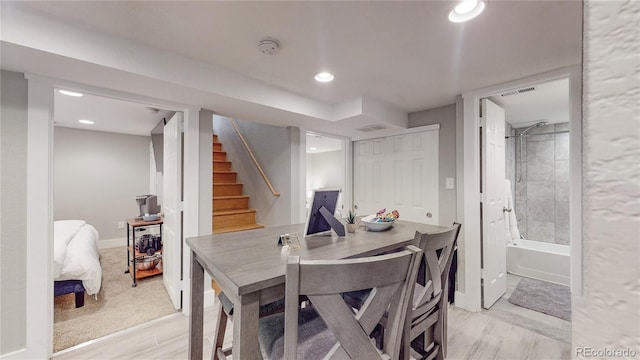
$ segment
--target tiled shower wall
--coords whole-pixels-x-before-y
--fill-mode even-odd
[[[514,198],[516,215],[520,232],[526,239],[569,245],[569,133],[535,135],[569,130],[569,122],[538,127],[529,130],[524,138],[523,162],[520,167],[520,147],[517,143],[515,138],[508,139],[505,150],[507,154],[506,159],[507,178],[511,178],[515,186]],[[510,169],[510,152],[514,154],[513,169]],[[522,168],[521,182],[514,181]],[[524,129],[516,129],[513,133],[519,133]],[[509,125],[506,130],[512,130]]]

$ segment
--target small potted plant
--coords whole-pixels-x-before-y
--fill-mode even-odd
[[[354,233],[356,230],[356,214],[353,210],[349,210],[347,220],[346,218],[347,223],[346,225],[348,233]]]

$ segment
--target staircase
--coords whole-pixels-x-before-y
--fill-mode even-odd
[[[226,153],[222,149],[222,145],[218,140],[217,135],[213,135],[213,202],[212,207],[213,233],[216,234],[261,228],[265,226],[256,223],[256,209],[249,209],[249,196],[242,194],[243,190],[243,185],[237,182],[237,173],[231,170],[231,162],[227,161]]]

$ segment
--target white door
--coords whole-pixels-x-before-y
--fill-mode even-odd
[[[182,237],[182,133],[182,113],[177,112],[164,127],[163,194],[164,199],[162,206],[164,215],[163,234],[163,280],[175,309],[181,308],[181,271],[182,265],[181,261]]]
[[[354,142],[354,184],[353,189],[355,206],[359,215],[371,215],[384,208],[387,212],[398,210],[400,214],[400,219],[437,225],[439,220],[439,197],[438,176],[439,172],[438,147],[438,131],[434,130]]]
[[[483,307],[488,309],[506,292],[506,237],[504,216],[505,198],[505,113],[503,109],[487,99],[482,99],[482,116],[481,120],[482,152],[481,156],[482,162],[482,213],[482,261]]]
[[[391,209],[387,206],[387,211],[397,209],[401,215],[401,219],[416,222],[439,225],[439,189],[438,185],[439,175],[438,131],[428,131],[418,133],[408,134],[389,137],[391,158],[390,176],[391,180],[389,191],[392,199]]]

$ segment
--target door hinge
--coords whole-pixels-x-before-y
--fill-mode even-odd
[[[177,211],[181,211],[180,212],[184,211],[184,201],[180,201],[177,205]]]
[[[178,283],[178,287],[177,291],[184,291],[184,280],[180,280]]]
[[[484,279],[482,280],[486,279],[486,272],[484,268],[482,269],[481,270],[481,279]]]
[[[486,124],[486,119],[484,117],[480,117],[479,120],[479,127],[484,127]]]
[[[481,203],[485,203],[486,201],[486,197],[485,193],[480,193],[480,201]]]

